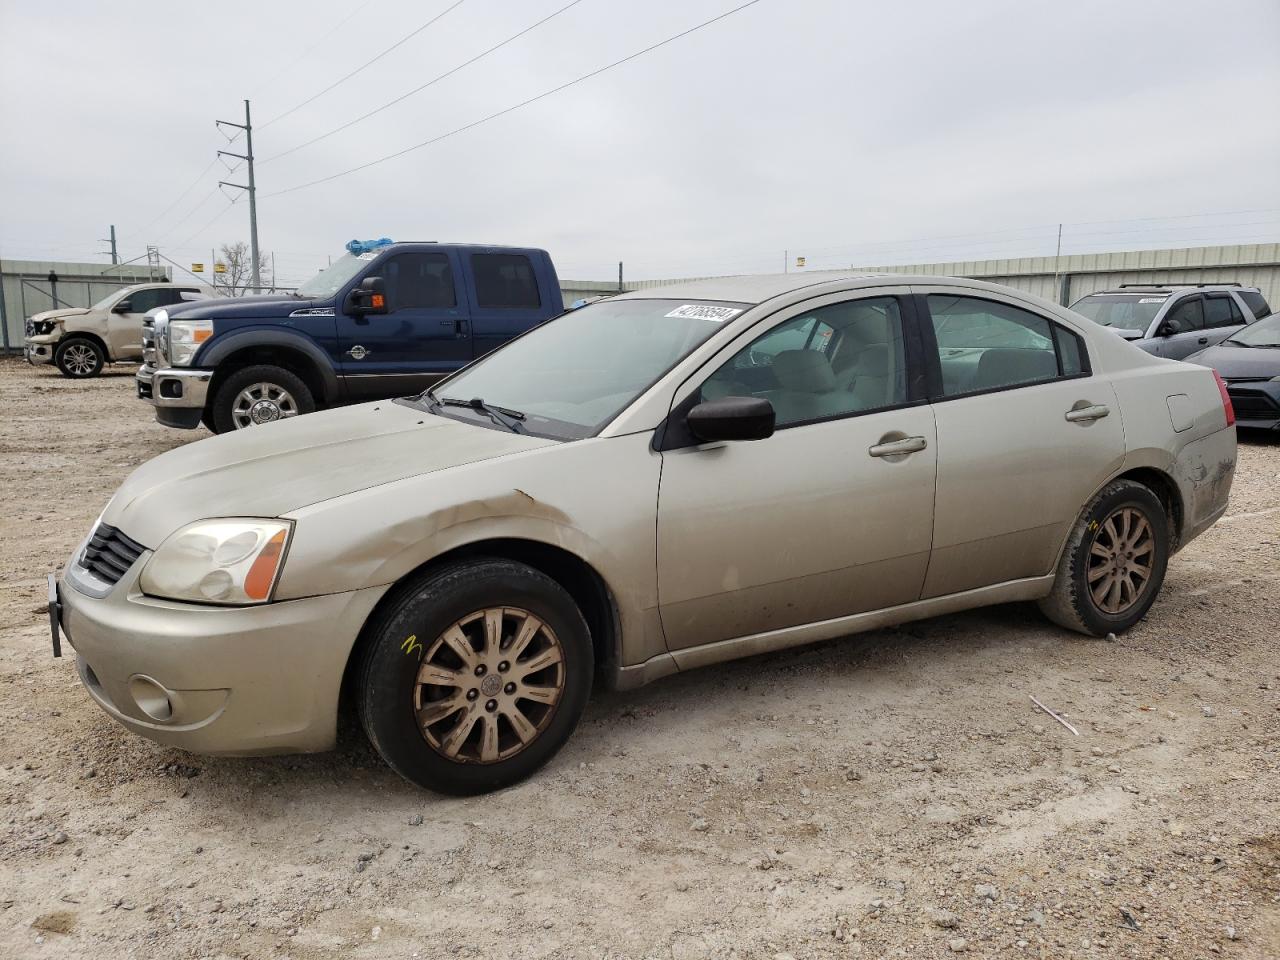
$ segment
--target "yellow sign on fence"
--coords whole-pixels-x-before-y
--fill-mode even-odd
[[[204,263],[193,263],[191,266],[191,273],[202,273],[204,270]]]
[[[227,264],[219,262],[214,264],[214,272],[220,274],[227,273]]]

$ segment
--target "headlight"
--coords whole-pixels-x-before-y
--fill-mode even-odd
[[[168,359],[174,366],[186,366],[190,364],[201,344],[213,336],[213,320],[191,320],[175,319],[168,322]]]
[[[220,519],[202,521],[188,525],[167,538],[154,553],[142,571],[140,583],[143,593],[162,598],[225,605],[244,605],[265,603],[269,600],[277,580],[292,527],[289,522],[245,519]]]

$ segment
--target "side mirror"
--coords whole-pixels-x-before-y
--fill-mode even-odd
[[[771,403],[767,399],[751,397],[727,397],[700,403],[692,408],[687,415],[687,423],[692,434],[701,442],[766,439],[774,433],[776,415]]]
[[[132,312],[132,303],[128,298],[121,301],[114,307],[112,312],[122,314]]]
[[[373,314],[386,314],[388,310],[385,293],[385,280],[381,277],[374,276],[365,278],[348,294],[343,310],[350,315],[359,316]]]
[[[1175,319],[1168,319],[1163,321],[1156,333],[1160,336],[1170,336],[1182,332],[1182,326],[1179,320]]]

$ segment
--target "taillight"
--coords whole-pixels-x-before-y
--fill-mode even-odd
[[[1218,372],[1215,370],[1213,371],[1221,397],[1227,426],[1231,426],[1235,424],[1235,416],[1233,406],[1225,383]]]

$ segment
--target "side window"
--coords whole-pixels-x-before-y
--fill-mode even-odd
[[[1234,300],[1228,295],[1216,295],[1206,297],[1204,305],[1205,326],[1209,328],[1230,326],[1243,323],[1239,310],[1235,307]]]
[[[939,354],[943,397],[1048,381],[1087,372],[1087,362],[1082,341],[1075,334],[1034,313],[1001,303],[970,297],[934,294],[927,297]]]
[[[377,272],[384,279],[390,311],[409,308],[447,308],[457,305],[453,276],[448,256],[437,253],[401,253],[390,258],[378,268]]]
[[[1201,297],[1195,296],[1184,299],[1169,310],[1164,319],[1165,323],[1176,319],[1182,333],[1203,329],[1205,324]]]
[[[1269,315],[1272,311],[1264,296],[1259,291],[1242,291],[1240,295],[1245,304],[1248,306],[1255,319]]]
[[[145,290],[136,291],[127,298],[130,303],[130,312],[140,314],[144,313],[159,306],[167,305],[173,302],[167,299],[172,290],[154,288]]]
[[[778,428],[904,404],[907,400],[906,362],[901,318],[896,298],[882,297],[829,305],[783,322],[737,353],[702,384],[701,399],[707,400],[730,396],[758,396],[769,400],[774,406]]]
[[[477,303],[478,307],[536,308],[541,305],[536,275],[529,258],[523,255],[505,254],[474,254],[471,261],[476,285]]]

